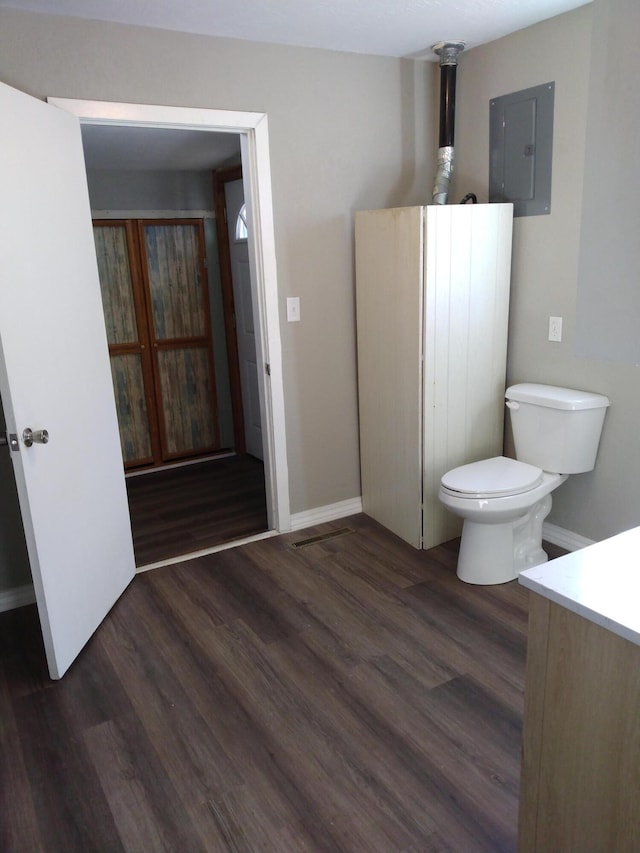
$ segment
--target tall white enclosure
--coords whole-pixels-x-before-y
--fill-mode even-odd
[[[460,534],[461,522],[438,502],[440,477],[453,467],[502,453],[513,208],[511,204],[474,204],[398,208],[356,213],[356,280],[361,471],[363,511],[417,548],[430,548]]]

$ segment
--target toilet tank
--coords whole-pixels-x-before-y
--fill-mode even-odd
[[[543,384],[524,383],[510,386],[505,394],[510,412],[516,455],[517,459],[553,473],[569,474],[590,471],[594,467],[606,409],[610,404],[607,397],[599,394]]]

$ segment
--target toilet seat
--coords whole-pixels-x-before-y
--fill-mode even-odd
[[[543,471],[539,468],[517,460],[499,456],[455,468],[445,474],[441,480],[442,489],[449,494],[467,498],[487,498],[522,494],[538,486],[543,481]]]

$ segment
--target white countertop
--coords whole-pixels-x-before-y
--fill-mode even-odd
[[[518,577],[522,585],[640,646],[640,526],[613,537],[522,572]]]

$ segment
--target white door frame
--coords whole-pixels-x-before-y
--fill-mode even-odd
[[[265,464],[266,498],[269,528],[285,533],[291,529],[285,421],[283,374],[278,299],[267,115],[260,113],[94,101],[49,97],[47,102],[73,114],[84,124],[199,130],[205,132],[240,134],[244,182],[249,230],[253,237],[249,246],[257,356],[264,366],[259,385]]]

